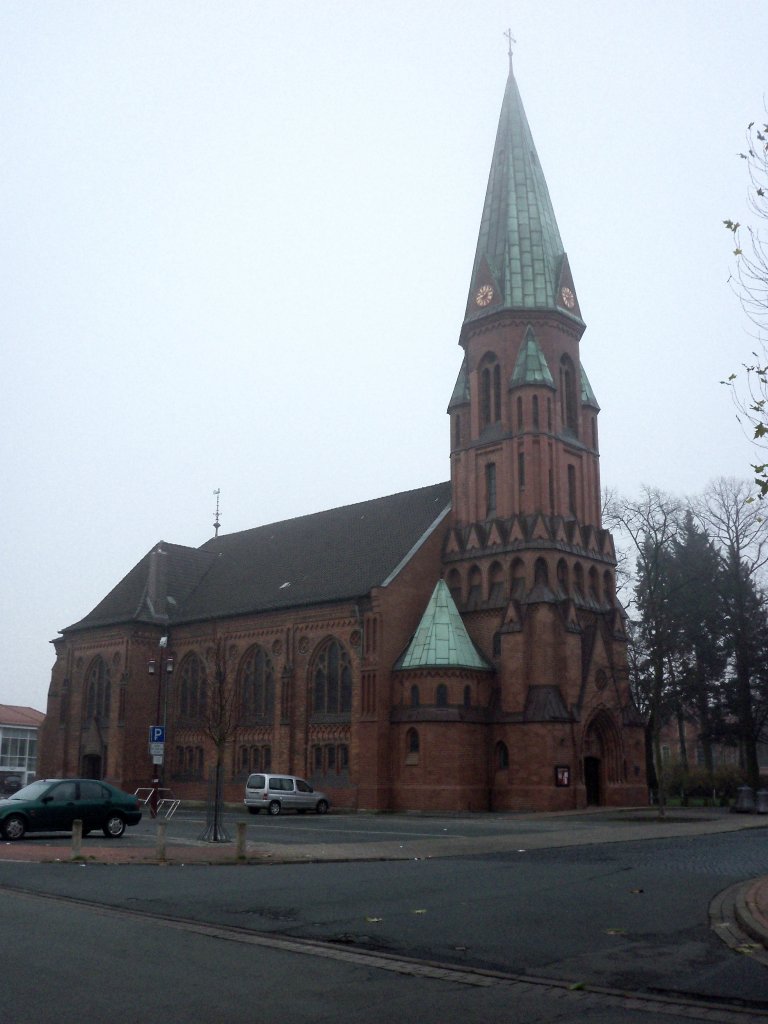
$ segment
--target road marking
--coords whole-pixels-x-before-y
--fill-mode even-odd
[[[574,1013],[583,1012],[591,1008],[612,1006],[658,1016],[672,1016],[717,1024],[743,1024],[768,1020],[768,1010],[726,1003],[663,995],[651,995],[582,984],[577,987],[570,981],[458,966],[454,964],[421,960],[381,952],[350,948],[328,941],[297,938],[258,932],[234,926],[218,925],[146,911],[124,908],[57,894],[48,894],[8,885],[0,885],[0,893],[19,899],[60,903],[106,916],[152,922],[190,934],[301,955],[306,955],[404,975],[479,987],[504,987],[520,993],[549,990],[574,1003]]]

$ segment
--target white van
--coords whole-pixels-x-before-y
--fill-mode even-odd
[[[265,807],[271,815],[278,815],[283,811],[294,810],[301,814],[311,809],[320,814],[326,814],[331,804],[326,794],[314,790],[305,780],[294,776],[263,773],[254,773],[249,776],[246,783],[244,803],[251,814],[256,814]]]

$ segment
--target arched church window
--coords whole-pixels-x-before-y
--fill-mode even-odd
[[[525,488],[525,454],[521,450],[518,454],[518,486],[522,492]]]
[[[95,719],[99,721],[108,720],[111,708],[111,677],[109,668],[103,658],[97,657],[91,664],[86,679],[86,719]]]
[[[569,578],[568,567],[565,559],[560,558],[557,564],[557,572],[558,586],[563,593],[567,595],[569,592]]]
[[[420,698],[419,687],[416,685],[412,685],[410,692],[410,706],[416,708],[420,706]]]
[[[574,365],[569,356],[564,354],[561,359],[560,370],[561,397],[563,425],[568,430],[576,434],[578,433],[576,377]]]
[[[580,596],[583,596],[584,592],[584,573],[581,563],[577,562],[574,566],[574,579],[575,587]]]
[[[463,692],[463,705],[465,709],[469,709],[471,706],[471,688],[469,685],[465,685]]]
[[[498,422],[501,417],[501,377],[500,368],[495,355],[490,354],[485,357],[480,370],[480,410],[481,430],[493,422]]]
[[[188,720],[197,720],[205,715],[207,703],[207,692],[205,667],[201,659],[195,653],[190,653],[183,660],[179,670],[179,716]]]
[[[549,578],[547,561],[543,558],[538,558],[535,563],[534,574],[535,584],[539,586],[548,586]]]
[[[595,602],[599,601],[598,588],[598,572],[593,566],[589,571],[589,595]]]
[[[486,518],[491,518],[496,515],[497,499],[497,485],[496,464],[492,462],[485,464],[486,505]]]
[[[420,741],[418,731],[413,728],[409,728],[406,734],[405,741],[406,759],[405,757],[406,764],[419,764]]]
[[[533,429],[537,431],[539,430],[539,398],[535,394],[532,398],[532,419]]]
[[[516,401],[517,421],[517,427],[518,431],[522,432],[524,428],[523,400],[519,395]]]
[[[481,572],[478,566],[473,565],[470,570],[469,577],[469,588],[467,604],[467,610],[473,610],[479,607],[482,601],[482,577]]]
[[[436,688],[435,699],[435,703],[437,707],[448,707],[448,691],[447,686],[443,683],[439,683]]]
[[[498,562],[493,562],[489,571],[489,581],[488,600],[491,605],[499,605],[503,604],[505,598],[504,571],[502,565]]]
[[[569,464],[567,468],[568,494],[568,504],[571,515],[576,516],[577,503],[576,490],[576,472],[574,464]]]
[[[511,578],[510,597],[516,599],[522,599],[525,595],[526,591],[525,568],[522,559],[518,558],[513,560],[511,567]]]
[[[273,663],[265,649],[258,645],[253,647],[246,653],[241,667],[240,690],[241,713],[245,720],[267,720],[273,716],[275,688]]]
[[[500,741],[496,743],[495,752],[495,765],[497,770],[505,770],[509,768],[509,754],[508,749],[505,743]]]
[[[344,647],[336,639],[330,639],[321,649],[316,659],[313,671],[313,714],[332,714],[347,713],[351,711],[352,695],[352,670],[349,656]]]
[[[605,604],[609,605],[613,605],[614,601],[614,594],[613,579],[612,575],[609,571],[605,571],[603,575],[603,599]]]

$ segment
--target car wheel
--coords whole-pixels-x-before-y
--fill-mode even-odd
[[[316,806],[316,814],[325,814],[328,812],[329,806],[328,802],[325,800],[320,800]]]
[[[5,819],[2,825],[2,829],[3,837],[7,840],[14,841],[22,839],[26,831],[26,822],[20,815],[12,815]]]
[[[268,810],[270,815],[275,816],[281,814],[281,806],[278,800],[274,800],[269,803]]]
[[[257,814],[260,812],[260,808],[254,807],[248,807],[248,810],[250,814]]]
[[[121,815],[117,813],[112,813],[107,819],[103,827],[104,835],[108,838],[118,838],[122,836],[125,830],[125,822]]]

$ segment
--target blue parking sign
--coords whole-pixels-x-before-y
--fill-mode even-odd
[[[149,739],[150,743],[165,743],[165,726],[151,726],[149,730]]]

